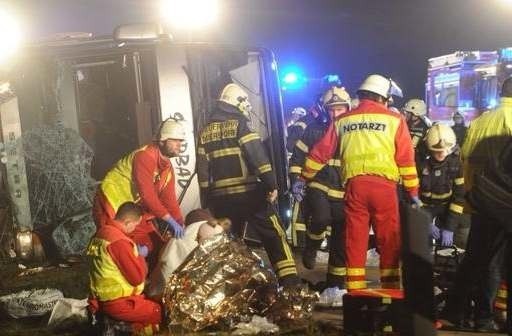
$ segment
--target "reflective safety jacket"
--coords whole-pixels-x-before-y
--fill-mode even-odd
[[[503,96],[500,100],[500,105],[493,110],[486,112],[472,121],[468,129],[462,149],[462,157],[464,168],[465,190],[471,190],[473,183],[475,174],[479,174],[487,167],[491,160],[497,159],[512,135],[512,98]]]
[[[402,116],[387,109],[384,105],[364,99],[357,108],[343,115],[330,126],[320,141],[313,147],[306,161],[302,175],[307,179],[313,178],[332,157],[341,158],[341,171],[343,184],[352,177],[362,175],[370,175],[379,176],[398,183],[401,178],[406,190],[414,197],[418,194],[418,181],[414,158],[414,151],[406,123]]]
[[[90,269],[89,273],[91,294],[100,301],[109,301],[124,297],[141,294],[144,288],[144,276],[140,284],[133,285],[124,277],[122,272],[112,257],[109,251],[109,246],[114,243],[120,240],[125,240],[131,244],[134,258],[138,258],[140,263],[144,263],[143,259],[138,257],[138,251],[135,243],[131,240],[117,227],[109,223],[99,228],[97,233],[92,239],[87,249],[87,254],[90,258]]]
[[[128,201],[134,202],[140,204],[147,212],[156,217],[161,218],[168,214],[177,221],[183,223],[183,217],[176,198],[174,172],[170,160],[162,157],[156,144],[151,144],[143,147],[129,154],[117,162],[113,168],[108,172],[101,184],[100,188],[115,213],[120,205]]]
[[[442,162],[436,161],[433,157],[429,157],[423,164],[418,167],[420,174],[420,197],[422,202],[427,206],[446,206],[447,211],[453,215],[459,216],[463,214],[464,200],[464,181],[462,167],[462,163],[456,154],[451,154]],[[456,222],[452,221],[447,221],[445,229],[454,231]]]
[[[212,116],[208,124],[201,130],[197,152],[197,159],[198,179],[203,195],[218,196],[241,193],[256,190],[259,176],[267,191],[277,190],[277,183],[266,151],[259,135],[251,130],[248,125],[248,120],[237,110],[228,111],[228,108],[218,109]]]
[[[298,140],[296,144],[289,162],[290,172],[290,180],[292,183],[300,176],[308,154],[310,150],[322,137],[327,129],[329,124],[320,120],[316,120],[306,128],[302,137]],[[308,183],[308,187],[320,190],[327,194],[328,198],[335,200],[343,199],[344,193],[342,186],[340,173],[341,163],[339,159],[330,159],[327,163]]]
[[[287,138],[286,147],[288,152],[292,153],[296,144],[299,139],[301,139],[308,125],[315,123],[315,118],[309,112],[307,115],[301,118],[296,122],[287,128]]]

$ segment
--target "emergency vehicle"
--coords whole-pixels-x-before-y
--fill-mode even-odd
[[[451,122],[453,115],[457,112],[461,113],[467,122],[473,119],[484,111],[496,106],[499,100],[499,90],[504,80],[512,74],[512,48],[508,47],[495,51],[458,51],[454,53],[428,59],[428,67],[426,89],[426,98],[429,118],[434,121]]]
[[[200,207],[199,190],[195,170],[196,136],[207,120],[222,88],[229,82],[236,82],[248,92],[253,109],[250,119],[251,127],[259,133],[267,147],[280,189],[280,212],[284,221],[290,207],[286,193],[288,189],[284,123],[276,60],[272,52],[264,48],[259,48],[200,43],[177,43],[157,24],[136,24],[117,27],[112,37],[95,37],[87,33],[61,34],[56,38],[27,46],[19,52],[14,68],[4,78],[5,90],[10,92],[0,103],[3,140],[6,148],[15,148],[20,145],[19,139],[25,131],[44,124],[57,122],[78,132],[95,153],[91,176],[100,181],[110,167],[125,154],[151,141],[160,121],[170,117],[183,120],[188,128],[188,137],[183,145],[181,154],[173,163],[175,169],[177,189],[183,213]],[[16,208],[16,222],[20,230],[32,230],[27,184],[20,150],[12,150],[5,153],[7,170],[8,180],[9,191]]]

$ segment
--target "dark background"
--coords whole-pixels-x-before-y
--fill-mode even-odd
[[[512,0],[500,0],[323,0],[221,0],[222,10],[219,25],[204,32],[187,34],[178,31],[174,33],[176,40],[207,40],[226,43],[265,46],[275,51],[281,70],[295,64],[310,78],[318,78],[330,73],[339,74],[344,85],[353,93],[367,74],[376,72],[392,77],[402,86],[406,97],[423,97],[427,59],[459,50],[491,50],[512,45]],[[158,1],[129,0],[16,0],[7,3],[14,6],[22,21],[26,37],[33,40],[63,31],[85,31],[100,35],[109,35],[115,26],[123,23],[151,21],[159,18]],[[306,90],[284,92],[285,104],[287,108],[294,104],[306,103],[317,89],[310,85]]]

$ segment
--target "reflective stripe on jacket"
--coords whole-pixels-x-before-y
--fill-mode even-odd
[[[323,138],[312,149],[306,161],[303,176],[310,179],[333,157],[339,144],[338,154],[341,160],[342,183],[355,176],[362,175],[371,175],[380,176],[397,183],[401,178],[405,188],[413,196],[417,195],[419,182],[414,160],[414,152],[407,126],[403,117],[388,110],[384,105],[368,100],[362,100],[360,105],[354,110],[341,116],[334,124],[330,126]]]
[[[267,154],[259,135],[250,129],[244,116],[240,113],[235,111],[231,112],[219,110],[212,117],[210,122],[200,131],[200,138],[197,155],[198,178],[201,189],[208,190],[209,196],[217,196],[247,192],[256,189],[259,177],[268,191],[277,189],[277,183]]]
[[[91,294],[100,301],[109,301],[124,297],[141,294],[144,288],[144,282],[136,286],[131,285],[125,278],[116,264],[108,251],[108,246],[113,243],[119,240],[126,240],[132,244],[134,256],[138,257],[138,251],[135,243],[131,240],[121,231],[112,225],[103,225],[98,231],[89,244],[87,250],[87,254],[90,258],[90,271],[89,273]]]
[[[308,154],[311,148],[321,139],[328,127],[328,123],[316,120],[306,128],[302,137],[296,144],[289,162],[290,170],[290,181],[293,183],[299,175],[300,176]],[[344,195],[340,173],[341,163],[339,159],[330,159],[327,163],[308,183],[308,187],[320,190],[328,195],[328,197],[334,200],[338,200],[343,199]]]
[[[421,164],[418,168],[420,175],[420,197],[422,202],[428,206],[441,206],[453,215],[458,216],[462,215],[464,206],[464,179],[462,169],[462,162],[457,154],[452,153],[442,162],[438,162],[434,158],[430,157]],[[455,227],[449,227],[450,231],[454,231]]]

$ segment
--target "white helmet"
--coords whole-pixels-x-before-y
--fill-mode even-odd
[[[231,84],[226,85],[220,94],[219,101],[235,107],[244,115],[248,118],[252,108],[252,107],[249,101],[249,97],[247,93],[238,85],[233,83],[229,83]]]
[[[448,151],[446,152],[451,153],[456,144],[456,137],[451,127],[444,124],[434,124],[428,131],[426,136],[426,140],[427,146],[430,151]]]
[[[349,95],[345,89],[338,87],[334,86],[326,91],[322,97],[322,107],[326,108],[337,105],[345,105],[349,107],[351,100]]]
[[[300,118],[306,116],[307,114],[307,110],[302,107],[295,107],[291,112],[291,114],[296,116]]]
[[[424,101],[420,99],[409,99],[411,100],[407,101],[403,108],[404,111],[413,114],[413,115],[418,117],[422,117],[426,115],[427,111],[426,105]]]
[[[170,139],[185,140],[186,136],[184,127],[180,121],[170,118],[162,122],[158,135],[158,141],[164,141]]]
[[[366,91],[374,93],[379,95],[385,98],[385,99],[389,99],[392,95],[400,97],[403,97],[402,90],[392,79],[381,76],[382,75],[372,74],[365,79],[358,90],[359,91]]]

